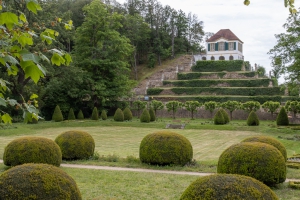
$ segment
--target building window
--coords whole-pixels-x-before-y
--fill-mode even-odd
[[[241,52],[243,52],[242,45],[241,43],[238,43],[238,50]]]
[[[215,43],[210,43],[210,51],[215,51]]]
[[[220,60],[225,60],[225,57],[224,56],[220,56],[219,59]]]
[[[223,42],[219,42],[218,45],[218,50],[221,51],[225,51],[225,43]]]
[[[203,55],[202,60],[206,60],[206,57],[204,56]]]
[[[229,58],[229,60],[234,60],[234,56],[233,58],[232,54]]]
[[[211,56],[211,60],[215,60],[214,56]]]
[[[229,47],[228,45],[229,50],[234,50],[234,42],[229,42]]]

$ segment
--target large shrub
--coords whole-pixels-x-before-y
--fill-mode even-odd
[[[26,163],[40,163],[51,164],[56,166],[60,166],[62,159],[62,154],[60,149],[58,145],[53,141],[49,139],[41,137],[22,137],[14,140],[9,143],[5,148],[3,156],[4,164],[8,166],[13,166],[20,165]]]
[[[146,135],[141,142],[140,146],[139,155],[141,162],[156,165],[156,164],[161,165],[168,165],[173,164],[180,165],[184,165],[192,160],[193,156],[193,149],[190,141],[183,136],[179,134],[173,132],[167,131],[159,131],[154,133]]]
[[[151,122],[152,122],[156,120],[155,112],[153,108],[152,107],[149,109],[150,121]]]
[[[257,114],[256,115],[255,111],[251,111],[249,115],[248,116],[247,121],[247,125],[250,126],[258,126],[259,124],[259,120]]]
[[[124,121],[124,116],[123,112],[119,107],[115,112],[114,117],[114,121],[119,121],[120,122]]]
[[[286,169],[285,160],[283,156],[279,150],[273,146],[265,143],[257,142],[243,142],[238,144],[233,145],[226,149],[221,155],[219,159],[217,169],[218,173],[239,174],[249,176],[261,181],[266,184],[270,185],[284,182],[286,178]]]
[[[82,110],[79,110],[77,117],[77,119],[81,120],[85,118],[84,117]]]
[[[225,124],[225,120],[221,110],[218,110],[214,117],[214,124],[217,125],[221,125]]]
[[[63,120],[63,116],[59,106],[57,105],[55,108],[55,109],[52,116],[52,120],[56,122],[64,121]]]
[[[76,118],[74,112],[72,108],[70,108],[68,115],[68,120],[75,120]]]
[[[150,121],[150,115],[147,109],[144,109],[140,117],[140,122],[149,123]]]
[[[273,146],[279,150],[282,154],[286,161],[287,159],[287,152],[285,146],[279,141],[271,137],[267,136],[253,136],[248,138],[247,138],[242,141],[243,142],[260,142],[269,144]]]
[[[61,149],[62,154],[62,158],[68,160],[82,159],[86,159],[90,157],[94,154],[95,144],[93,137],[88,133],[86,132],[74,130],[73,131],[69,131],[62,133],[56,137],[55,141]]]
[[[188,187],[183,193],[180,200],[221,200],[255,200],[259,199],[264,200],[278,200],[278,198],[274,192],[270,188],[259,181],[251,177],[234,174],[217,174],[199,178],[195,181],[191,183]]]
[[[102,120],[106,120],[107,118],[107,114],[105,110],[102,110],[101,114],[101,118]]]
[[[230,122],[230,119],[228,114],[222,107],[220,110],[224,118],[225,125],[226,124]]]
[[[124,120],[127,121],[131,121],[133,117],[131,110],[127,107],[126,107],[123,112],[124,116]]]
[[[92,115],[91,119],[94,120],[98,120],[99,119],[99,115],[97,107],[94,107],[92,114]]]
[[[32,163],[28,164],[21,165],[11,168],[3,173],[0,177],[0,199],[11,200],[35,199],[54,200],[81,200],[82,198],[79,190],[77,186],[75,181],[65,172],[61,169],[57,167],[51,165],[45,164],[35,164]]]
[[[284,107],[281,108],[276,120],[276,124],[279,126],[285,126],[289,125],[289,121],[286,111]]]

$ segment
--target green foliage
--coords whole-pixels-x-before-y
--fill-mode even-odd
[[[126,107],[123,111],[124,116],[124,120],[127,121],[131,121],[133,117],[131,110],[130,111],[129,107]]]
[[[79,110],[77,117],[77,119],[82,120],[84,119],[84,116],[82,110]]]
[[[211,114],[212,117],[213,112],[217,107],[217,102],[213,101],[207,101],[209,102],[205,102],[204,105],[205,110],[209,110]]]
[[[167,85],[171,84],[172,86],[181,87],[218,87],[219,84],[225,84],[231,87],[268,87],[271,80],[272,82],[273,80],[263,78],[265,79],[202,79],[196,80],[198,79],[190,80],[183,80],[167,81],[163,81],[163,85]]]
[[[259,119],[256,113],[254,112],[256,111],[251,111],[249,115],[248,116],[247,121],[247,125],[250,126],[258,126],[259,124]]]
[[[190,141],[183,136],[173,132],[167,131],[159,131],[154,133],[146,135],[141,142],[140,147],[139,154],[140,160],[144,163],[155,165],[168,165],[172,164],[179,165],[184,165],[192,160],[193,156],[193,149]]]
[[[187,110],[191,112],[192,118],[193,120],[194,118],[194,112],[197,111],[198,108],[201,107],[202,104],[197,101],[186,101],[184,105],[184,106]]]
[[[241,103],[237,101],[233,101],[229,100],[221,104],[221,107],[225,109],[229,110],[230,114],[230,120],[232,120],[232,115],[233,111],[238,110],[240,107]]]
[[[260,142],[269,144],[273,146],[279,150],[285,159],[286,161],[287,159],[287,152],[285,146],[279,141],[274,138],[267,136],[254,136],[247,138],[242,141],[243,142]]]
[[[286,112],[284,107],[283,106],[280,110],[280,111],[276,119],[276,124],[279,126],[285,126],[289,125],[289,120]]]
[[[169,113],[169,111],[172,111],[173,115],[173,119],[175,119],[175,114],[179,108],[180,108],[184,105],[180,102],[178,101],[170,101],[166,103],[166,107]]]
[[[213,72],[228,71],[241,71],[242,67],[244,61],[240,60],[226,61],[219,61],[221,60],[212,61],[206,60],[208,61],[198,61],[197,60],[196,65],[192,66],[192,71],[195,72],[210,72],[215,71]]]
[[[67,160],[86,159],[91,158],[89,157],[93,156],[95,147],[95,143],[93,138],[89,133],[82,131],[72,130],[74,131],[69,131],[61,133],[61,134],[56,137],[55,141],[61,149],[62,154],[62,158]]]
[[[149,123],[150,121],[150,115],[148,110],[146,109],[144,109],[140,117],[140,122]]]
[[[153,108],[150,108],[149,111],[150,118],[150,122],[152,122],[156,120],[156,116]]]
[[[114,121],[123,122],[124,120],[124,116],[123,112],[119,107],[115,112],[114,117]]]
[[[68,115],[68,120],[75,120],[76,118],[74,112],[72,108],[70,108]]]
[[[241,109],[242,109],[249,113],[252,111],[254,111],[254,112],[260,109],[260,103],[257,101],[248,101],[246,102],[241,105]]]
[[[178,73],[177,75],[177,79],[180,80],[185,80],[198,79],[209,76],[216,75],[220,78],[222,78],[228,73],[226,72],[201,72],[203,73],[199,72],[194,72],[190,73],[191,72],[187,73]],[[242,76],[251,77],[251,78],[255,77],[256,73],[253,71],[251,72],[235,72]]]
[[[159,110],[160,110],[164,108],[164,106],[163,102],[155,100],[152,100],[150,104],[150,107],[153,108],[154,112],[155,110],[155,116],[158,109]]]
[[[266,111],[271,113],[272,117],[273,115],[273,113],[280,107],[280,103],[278,102],[269,101],[265,102],[263,105],[262,103],[262,108]]]
[[[35,164],[31,163],[14,167],[9,169],[1,174],[0,179],[0,195],[2,199],[10,200],[33,199],[43,199],[60,200],[64,199],[81,200],[82,198],[79,190],[76,183],[71,176],[70,176],[60,168],[51,165],[43,164]]]
[[[179,200],[184,200],[201,199],[205,200],[214,199],[235,199],[252,200],[256,199],[273,200],[278,200],[278,198],[274,192],[270,188],[259,181],[253,178],[246,176],[235,174],[218,174],[214,175],[211,175],[199,178],[190,184],[186,190],[185,190]]]
[[[221,125],[226,124],[225,121],[223,114],[224,113],[220,110],[218,110],[215,115],[214,118],[214,124],[217,125]]]
[[[56,122],[60,122],[63,121],[63,116],[61,112],[60,107],[57,105],[55,108],[55,109],[52,116],[52,120]]]
[[[3,156],[4,164],[8,166],[13,166],[20,165],[26,163],[42,163],[49,164],[57,166],[60,166],[62,159],[62,154],[60,149],[58,145],[53,141],[49,139],[40,137],[21,137],[10,142],[5,148]]]
[[[292,112],[294,117],[296,117],[296,114],[300,112],[300,102],[296,101],[289,101],[287,102],[286,103],[285,107],[288,111]]]
[[[271,185],[284,182],[286,178],[286,171],[285,160],[283,156],[279,150],[273,146],[265,143],[257,142],[243,142],[231,146],[224,151],[219,158],[217,171],[220,173],[235,174],[239,174],[252,177],[268,185]]]
[[[165,89],[159,88],[151,88],[147,89],[147,95],[158,95]]]
[[[94,107],[92,114],[92,115],[91,119],[94,120],[98,120],[99,119],[99,115],[97,107]]]
[[[101,118],[102,120],[106,120],[107,119],[107,115],[105,110],[102,110],[101,114]]]
[[[133,102],[133,109],[136,109],[138,112],[138,116],[140,116],[140,111],[144,109],[145,107],[146,109],[147,102],[145,101],[137,100]]]
[[[230,122],[230,119],[228,113],[222,108],[220,108],[220,110],[224,118],[225,125],[226,124]]]

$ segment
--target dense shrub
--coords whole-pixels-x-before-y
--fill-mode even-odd
[[[147,95],[158,95],[164,90],[161,88],[151,88],[147,89]]]
[[[84,117],[82,110],[79,110],[77,117],[77,119],[81,120],[85,118]]]
[[[260,142],[269,144],[273,146],[279,150],[282,154],[286,161],[287,159],[287,152],[285,146],[279,141],[271,137],[267,136],[253,136],[248,138],[247,138],[242,141],[243,142]]]
[[[231,146],[224,151],[219,158],[218,165],[217,169],[218,173],[239,174],[249,176],[261,181],[266,184],[270,185],[284,182],[286,178],[286,169],[285,160],[283,156],[279,150],[273,146],[265,143],[257,142],[243,142]]]
[[[125,120],[130,121],[131,121],[133,117],[131,110],[127,107],[126,107],[123,112],[124,116],[124,120],[127,121]]]
[[[221,125],[225,124],[225,120],[221,110],[218,110],[215,115],[214,118],[214,124],[217,125]]]
[[[212,61],[208,60],[206,61],[198,61],[197,60],[196,65],[192,66],[192,71],[195,72],[209,72],[216,71],[214,72],[227,71],[240,71],[242,70],[242,66],[244,61],[240,60],[224,61],[220,60]]]
[[[150,122],[152,122],[156,120],[155,112],[153,108],[150,108],[149,111],[150,118]]]
[[[278,198],[274,192],[270,188],[259,181],[251,177],[234,174],[217,174],[199,178],[195,181],[191,183],[181,196],[180,200],[194,200],[198,199],[207,200],[242,200],[254,200],[258,199],[265,200],[278,200]]]
[[[107,114],[105,110],[102,110],[101,114],[101,118],[102,120],[106,120],[107,118]]]
[[[90,157],[94,154],[95,144],[93,137],[90,134],[86,132],[74,130],[73,131],[69,131],[62,133],[56,137],[55,142],[57,143],[61,150],[62,154],[62,158],[68,160],[82,159],[86,159]]]
[[[68,115],[68,120],[75,120],[76,118],[74,112],[72,108],[70,108]]]
[[[123,122],[124,120],[124,116],[123,112],[119,107],[115,112],[114,117],[114,121],[116,121]]]
[[[276,120],[276,124],[279,126],[285,126],[289,125],[289,121],[286,111],[284,107],[281,108]]]
[[[228,114],[222,107],[220,110],[224,118],[225,125],[226,124],[230,122],[230,119]]]
[[[173,132],[167,131],[159,131],[154,133],[146,135],[141,142],[140,146],[139,155],[141,162],[156,165],[156,164],[161,165],[168,165],[173,164],[180,165],[184,165],[192,160],[193,156],[193,149],[190,141],[183,136],[179,134]]]
[[[99,115],[97,107],[94,107],[92,114],[92,115],[91,119],[94,120],[98,120],[99,119]]]
[[[54,200],[81,200],[82,198],[79,190],[77,186],[75,181],[65,172],[61,169],[57,167],[51,165],[43,164],[35,164],[31,163],[18,166],[11,168],[4,172],[0,177],[0,199],[11,200],[35,199]]]
[[[148,110],[146,109],[144,109],[140,117],[140,122],[149,123],[150,121],[150,115]]]
[[[13,166],[20,165],[26,163],[40,163],[51,164],[56,166],[60,166],[62,159],[62,154],[60,149],[58,145],[53,141],[49,139],[41,137],[21,137],[10,142],[5,148],[3,156],[4,164],[8,166]]]
[[[259,120],[257,114],[253,111],[252,110],[248,116],[247,121],[247,125],[250,126],[258,126],[259,124]]]
[[[64,121],[63,120],[63,116],[59,106],[57,105],[55,108],[55,109],[52,116],[52,120],[56,122]]]
[[[180,80],[185,80],[198,79],[209,76],[213,75],[217,75],[219,78],[223,78],[227,73],[228,72],[203,72],[191,72],[189,73],[178,73],[177,75],[177,79]],[[256,74],[256,72],[254,71],[249,72],[245,71],[241,72],[235,72],[238,74],[242,76],[249,77],[254,77]]]

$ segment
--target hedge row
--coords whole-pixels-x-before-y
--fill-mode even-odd
[[[212,88],[206,87],[190,87],[188,88],[171,88],[170,90],[174,93],[178,95],[186,94],[187,95],[191,95],[205,93],[211,95],[228,95],[249,96],[270,95],[282,95],[285,93],[282,91],[280,91],[280,87],[273,87],[271,88],[267,87],[241,88],[217,87]],[[164,90],[161,88],[151,88],[147,90],[147,94],[150,95],[158,95]]]
[[[231,61],[198,61],[197,60],[196,65],[192,66],[192,71],[195,72],[211,72],[216,71],[214,72],[227,71],[240,71],[242,70],[242,66],[244,61],[240,60],[235,60]]]
[[[177,75],[177,79],[180,80],[184,80],[197,79],[208,76],[212,75],[216,75],[220,78],[222,78],[228,73],[224,72],[208,72],[204,73],[198,72],[194,72],[192,73],[178,73]],[[256,73],[257,72],[252,71],[250,72],[237,72],[239,75],[251,78],[251,77],[255,77]]]
[[[217,86],[220,84],[225,84],[229,87],[268,87],[271,80],[274,86],[274,81],[270,79],[222,79],[200,79],[198,80],[188,80],[168,81],[163,81],[163,85],[167,85],[170,84],[174,86],[181,87],[212,87]]]

